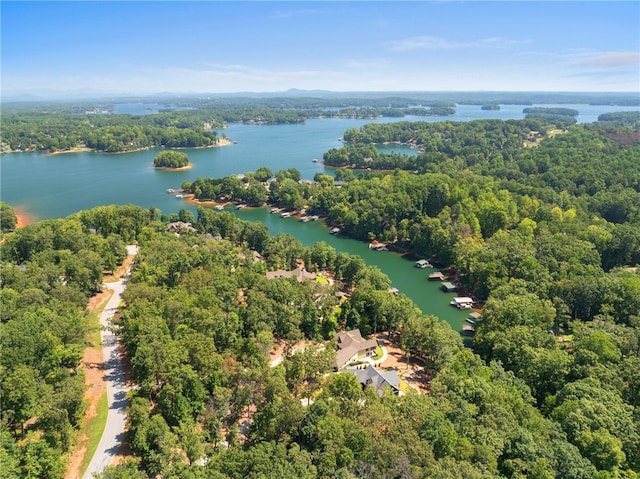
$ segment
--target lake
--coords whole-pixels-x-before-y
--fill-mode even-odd
[[[95,152],[48,155],[44,153],[17,153],[0,156],[1,167],[0,192],[2,200],[38,219],[65,217],[77,211],[107,204],[135,204],[146,208],[155,207],[168,214],[184,208],[195,212],[196,206],[165,192],[170,188],[179,188],[183,181],[192,181],[197,177],[219,177],[256,170],[261,166],[268,166],[274,173],[280,169],[297,168],[304,178],[312,179],[316,173],[333,173],[314,159],[320,159],[327,150],[340,147],[344,131],[368,123],[385,123],[393,121],[467,121],[486,118],[501,119],[523,119],[523,105],[501,105],[500,111],[483,111],[479,105],[459,105],[454,117],[426,117],[384,118],[372,120],[338,119],[313,119],[298,125],[252,125],[232,124],[223,131],[235,144],[224,147],[185,150],[194,166],[188,171],[154,170],[153,159],[161,149],[154,149],[123,154],[107,154]],[[370,251],[368,244],[331,235],[321,222],[302,223],[294,218],[283,219],[278,215],[271,215],[267,208],[232,210],[239,218],[266,223],[271,234],[289,232],[307,246],[322,240],[339,251],[360,255],[368,264],[377,266],[390,277],[394,287],[411,298],[425,314],[434,314],[459,331],[467,314],[448,305],[454,294],[440,291],[438,282],[429,282],[426,275],[435,270],[415,268],[413,262],[396,253]],[[638,111],[637,107],[616,107],[596,105],[534,105],[538,106],[571,108],[580,111],[578,122],[594,122],[601,113],[619,111]],[[386,147],[396,151],[415,154],[414,150],[398,145]],[[134,103],[136,111],[153,111]]]

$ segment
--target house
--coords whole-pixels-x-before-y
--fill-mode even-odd
[[[423,259],[416,261],[416,263],[415,264],[417,268],[421,268],[422,269],[432,267],[431,263],[428,261],[424,259]]]
[[[446,278],[445,277],[443,273],[438,271],[439,272],[435,272],[428,275],[428,279],[431,281],[435,281],[437,280],[442,281]]]
[[[294,278],[301,283],[307,280],[316,280],[316,274],[308,271],[304,268],[297,268],[290,271],[279,270],[267,272],[266,275],[267,279],[288,278]]]
[[[385,387],[390,387],[394,394],[400,394],[399,384],[400,380],[397,374],[396,370],[384,371],[378,370],[371,365],[370,365],[365,369],[349,369],[346,371],[353,373],[358,379],[363,388],[370,387],[374,387],[378,396],[383,397]]]
[[[457,285],[451,282],[443,282],[441,285],[441,289],[446,292],[453,292],[458,290],[459,288]]]
[[[183,221],[178,221],[170,223],[166,226],[165,231],[169,232],[173,232],[178,235],[184,232],[196,232],[191,223],[181,222]]]
[[[364,340],[358,328],[353,330],[340,332],[336,335],[338,342],[337,341],[336,361],[334,365],[337,370],[341,370],[347,365],[352,362],[360,359],[364,359],[375,354],[377,343],[375,339]]]

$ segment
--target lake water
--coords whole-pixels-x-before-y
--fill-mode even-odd
[[[456,117],[427,117],[383,118],[375,120],[315,119],[299,125],[247,125],[233,124],[223,131],[229,138],[237,143],[227,147],[185,150],[194,166],[189,171],[166,171],[153,169],[153,159],[160,150],[156,149],[123,154],[106,154],[97,152],[50,155],[43,153],[18,153],[0,156],[0,196],[2,200],[38,219],[65,217],[77,211],[107,204],[135,204],[146,208],[155,207],[168,214],[184,208],[195,212],[196,207],[165,192],[170,188],[179,188],[184,180],[192,181],[197,177],[220,177],[255,170],[261,166],[268,166],[274,173],[280,169],[297,168],[304,178],[311,179],[318,172],[329,174],[333,172],[312,159],[320,159],[328,149],[341,147],[341,138],[345,130],[373,122],[382,123],[393,121],[467,121],[484,118],[506,119],[523,119],[523,105],[502,105],[500,111],[482,111],[479,105],[458,105]],[[413,262],[396,253],[370,251],[368,244],[331,235],[321,222],[302,223],[293,218],[283,219],[278,215],[271,215],[267,208],[232,210],[242,219],[264,222],[272,234],[282,231],[293,234],[306,246],[323,240],[339,251],[360,255],[368,264],[377,266],[391,278],[394,287],[411,298],[425,314],[435,314],[459,331],[467,314],[448,305],[454,295],[441,292],[438,282],[428,282],[427,275],[434,270],[415,268]],[[638,111],[637,107],[621,107],[578,105],[535,105],[577,109],[580,113],[578,122],[594,122],[601,113],[617,111]],[[396,145],[387,147],[397,151],[415,154],[414,150]],[[148,107],[135,106],[146,112]]]

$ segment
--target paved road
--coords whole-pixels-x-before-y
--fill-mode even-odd
[[[105,287],[114,291],[100,316],[102,344],[104,363],[104,378],[106,385],[108,404],[108,412],[107,421],[99,445],[82,479],[92,479],[94,473],[102,472],[105,467],[111,464],[124,438],[125,431],[127,402],[126,397],[127,387],[119,355],[117,337],[111,330],[111,321],[120,303],[122,294],[125,288],[129,270],[121,279],[115,282],[105,283]],[[137,246],[127,246],[128,252],[131,256],[137,254]]]

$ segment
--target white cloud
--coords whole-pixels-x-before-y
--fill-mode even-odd
[[[631,66],[636,66],[640,65],[640,52],[608,52],[604,53],[594,54],[573,62],[574,66],[593,68],[600,68],[607,69]]]
[[[518,45],[529,43],[529,40],[509,40],[498,37],[492,37],[476,40],[462,42],[449,40],[441,37],[431,36],[418,36],[387,43],[387,48],[391,51],[398,52],[402,51],[423,50],[445,50],[475,48],[507,48]]]

